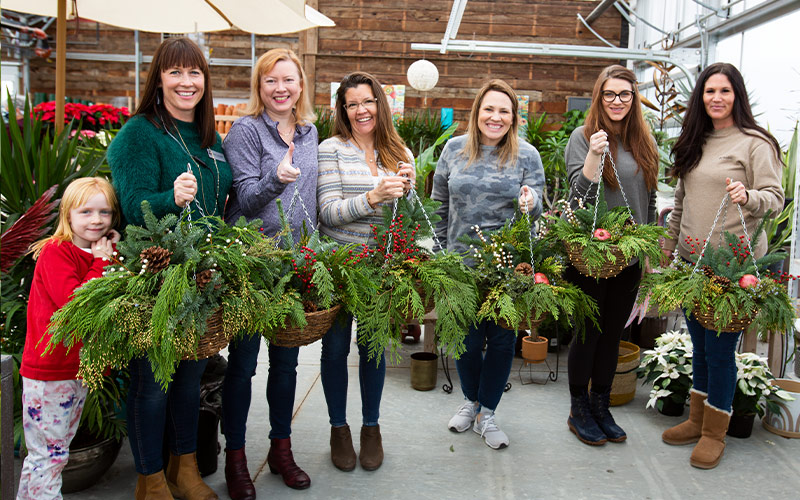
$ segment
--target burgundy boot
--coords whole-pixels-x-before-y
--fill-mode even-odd
[[[311,483],[309,476],[295,463],[291,449],[291,438],[276,439],[273,437],[267,459],[270,470],[273,474],[280,474],[285,484],[291,488],[300,490],[308,488]]]
[[[226,459],[225,472],[225,477],[230,498],[234,500],[256,500],[256,494],[255,488],[248,470],[244,447],[238,450],[225,450]]]

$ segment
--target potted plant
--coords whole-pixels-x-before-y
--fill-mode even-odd
[[[754,233],[752,244],[748,244],[744,236],[738,237],[726,231],[724,235],[725,244],[715,248],[706,244],[697,238],[687,237],[686,241],[691,249],[692,264],[677,259],[660,272],[647,274],[643,277],[640,287],[639,301],[643,301],[648,295],[650,301],[658,305],[661,315],[678,307],[690,311],[704,327],[720,332],[739,332],[754,323],[758,331],[785,331],[791,328],[794,317],[794,309],[786,291],[786,282],[797,277],[786,274],[774,275],[765,270],[771,263],[783,260],[786,254],[780,253],[768,254],[758,259],[753,258],[751,248],[757,244],[766,216]]]
[[[440,202],[416,197],[414,202],[402,197],[393,208],[384,208],[383,225],[372,227],[376,248],[370,248],[365,245],[345,264],[359,266],[363,274],[376,286],[375,290],[360,303],[354,303],[352,311],[357,318],[359,342],[367,342],[371,357],[389,347],[391,355],[396,355],[402,336],[402,327],[412,318],[421,321],[426,313],[434,307],[437,313],[436,334],[439,345],[449,355],[457,357],[464,351],[463,338],[475,318],[477,307],[477,293],[472,275],[459,254],[444,250],[434,253],[422,246],[420,241],[433,236],[432,224],[439,218],[433,213]]]
[[[638,257],[642,266],[647,258],[657,263],[661,257],[659,239],[666,234],[665,229],[654,224],[636,224],[628,206],[619,206],[609,210],[604,195],[603,183],[597,187],[598,192],[596,205],[584,204],[583,199],[577,197],[577,208],[573,209],[565,200],[563,204],[563,213],[561,217],[553,215],[546,216],[545,234],[547,238],[561,242],[573,266],[584,275],[599,278],[607,278],[619,274],[631,261],[634,257]]]
[[[637,377],[645,379],[643,383],[652,383],[653,385],[646,407],[655,407],[660,413],[671,416],[681,416],[685,408],[685,404],[692,386],[692,343],[688,332],[670,331],[663,334],[656,339],[656,347],[652,350],[647,350],[637,370]]]
[[[505,223],[500,229],[484,234],[480,227],[475,226],[476,238],[462,237],[462,241],[470,245],[471,257],[474,263],[472,269],[480,296],[480,304],[477,315],[477,321],[491,320],[502,327],[516,331],[529,329],[533,335],[523,338],[522,350],[524,359],[529,351],[530,361],[542,361],[546,356],[548,339],[536,336],[536,327],[549,315],[556,321],[562,316],[570,317],[581,333],[587,317],[596,322],[597,307],[595,301],[577,287],[562,278],[564,266],[560,257],[552,252],[551,247],[542,240],[532,236],[533,229],[529,217],[521,216]],[[539,344],[538,349],[532,344]]]
[[[71,347],[82,341],[79,375],[91,390],[97,389],[107,367],[122,368],[133,358],[146,355],[153,366],[155,379],[165,385],[170,381],[177,360],[213,355],[225,346],[232,337],[257,332],[269,332],[276,328],[292,310],[274,285],[280,278],[274,239],[265,238],[258,230],[260,221],[247,222],[242,218],[234,225],[228,225],[217,217],[205,217],[192,222],[186,213],[180,217],[170,213],[158,221],[146,201],[141,204],[146,227],[130,225],[103,277],[92,280],[77,290],[72,300],[53,315],[51,326],[51,344],[64,343]]]
[[[775,378],[770,371],[767,363],[767,359],[750,352],[742,353],[736,353],[737,381],[732,408],[733,410],[727,433],[731,437],[746,438],[751,435],[755,416],[764,417],[766,406],[774,413],[778,411],[777,403],[766,397],[772,394],[777,398],[788,402],[792,399],[787,393],[773,384]]]

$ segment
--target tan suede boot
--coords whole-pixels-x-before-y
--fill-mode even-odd
[[[147,475],[139,474],[135,490],[135,500],[174,500],[167,485],[165,475],[163,470],[156,473]]]
[[[731,415],[731,413],[723,411],[713,407],[706,401],[704,408],[702,435],[699,441],[695,447],[690,458],[690,464],[695,467],[703,469],[712,469],[718,465],[722,457],[726,445],[725,438]]]
[[[372,471],[377,469],[381,466],[384,456],[382,445],[382,438],[379,425],[373,426],[362,426],[361,430],[359,460],[363,469],[368,471]]]
[[[217,500],[218,496],[210,487],[205,484],[200,475],[197,464],[196,457],[196,453],[177,455],[170,454],[170,459],[166,471],[166,478],[169,489],[175,497],[184,500]]]
[[[351,471],[355,468],[356,462],[356,454],[354,450],[350,429],[348,425],[338,427],[331,427],[331,435],[330,439],[331,453],[331,458],[334,465],[341,470],[346,471]]]
[[[662,440],[666,443],[672,445],[683,445],[695,443],[700,439],[702,432],[703,418],[705,403],[708,394],[692,389],[690,391],[689,419],[681,423],[666,430],[662,434]]]

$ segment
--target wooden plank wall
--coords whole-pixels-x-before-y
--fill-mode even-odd
[[[408,85],[406,72],[411,63],[423,57],[435,63],[441,75],[437,87],[427,93],[427,107],[436,113],[440,107],[454,108],[454,118],[464,124],[477,90],[487,78],[505,78],[519,93],[531,96],[531,112],[545,111],[556,115],[565,112],[567,96],[587,96],[600,69],[611,62],[607,60],[513,55],[423,52],[411,50],[411,43],[439,43],[445,31],[453,0],[306,0],[336,22],[336,27],[315,29],[293,35],[256,37],[256,56],[273,47],[290,47],[303,58],[308,78],[314,83],[316,105],[329,106],[330,83],[339,81],[348,71],[363,70],[375,74],[383,84],[407,84],[406,113],[423,109],[423,95]],[[590,45],[602,45],[576,18],[578,13],[586,17],[597,4],[597,0],[469,0],[458,34],[459,39]],[[71,97],[107,101],[113,96],[134,96],[134,67],[132,63],[101,62],[68,60],[66,94]],[[78,30],[75,21],[69,23],[68,52],[95,52],[113,54],[134,54],[133,32],[103,25],[96,31],[97,23],[82,21]],[[211,66],[214,97],[246,98],[248,94],[250,67]],[[228,31],[205,34],[211,57],[246,59],[250,58],[250,34]],[[54,58],[48,61],[31,59],[32,91],[54,93]],[[609,41],[619,45],[621,18],[615,9],[609,9],[591,26]],[[161,35],[141,32],[140,42],[143,55],[153,55]],[[143,63],[140,78],[143,87],[149,66]]]

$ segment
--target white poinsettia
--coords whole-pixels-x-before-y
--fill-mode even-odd
[[[650,391],[650,397],[646,405],[646,408],[655,407],[657,400],[671,395],[674,393],[667,389],[657,389],[655,388]]]
[[[764,404],[771,404],[767,399],[762,403],[763,398],[770,395],[786,400],[792,400],[791,396],[772,383],[775,378],[769,370],[767,358],[760,356],[755,353],[735,353],[737,372],[737,382],[733,405],[734,411],[742,413],[757,413],[763,416]]]

